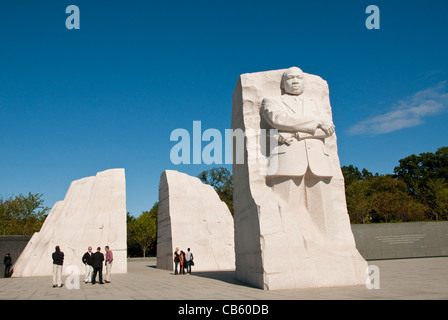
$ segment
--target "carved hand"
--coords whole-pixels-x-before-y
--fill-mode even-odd
[[[335,132],[335,126],[331,123],[326,122],[328,121],[322,120],[321,120],[318,125],[318,128],[322,129],[324,132],[330,136]]]

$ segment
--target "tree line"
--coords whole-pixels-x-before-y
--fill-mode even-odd
[[[448,147],[441,147],[434,153],[429,152],[418,155],[412,155],[399,160],[399,165],[394,168],[394,173],[385,175],[373,174],[365,169],[360,170],[352,165],[341,167],[345,180],[347,207],[351,222],[358,223],[399,222],[424,221],[439,221],[448,220]]]

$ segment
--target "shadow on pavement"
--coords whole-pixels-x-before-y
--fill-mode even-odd
[[[251,287],[255,288],[255,287],[243,282],[236,279],[236,276],[235,271],[209,271],[207,272],[192,272],[192,274],[191,275],[217,280],[231,284],[236,285],[247,287]]]

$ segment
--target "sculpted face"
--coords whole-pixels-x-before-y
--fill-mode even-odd
[[[282,77],[282,85],[285,92],[292,95],[299,95],[303,93],[304,87],[303,73],[302,70],[296,67],[292,67],[285,71]]]

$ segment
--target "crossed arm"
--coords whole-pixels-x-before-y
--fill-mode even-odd
[[[285,131],[292,134],[285,142],[289,145],[288,140],[294,137],[299,140],[310,138],[325,138],[334,134],[334,126],[331,120],[324,117],[320,119],[312,116],[299,116],[293,113],[289,112],[285,109],[280,107],[276,101],[269,98],[264,98],[261,107],[262,111],[262,114],[268,124],[272,127],[281,131]]]

